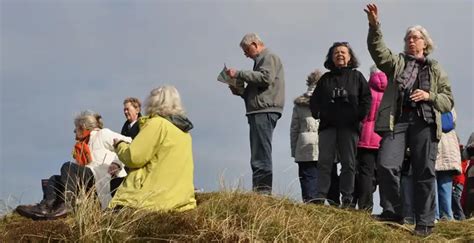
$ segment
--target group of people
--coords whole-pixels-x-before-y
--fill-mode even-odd
[[[405,47],[402,53],[396,54],[385,45],[378,16],[377,5],[369,4],[364,10],[367,14],[369,25],[367,43],[370,54],[375,63],[368,82],[358,69],[359,63],[351,46],[346,42],[335,42],[329,49],[323,66],[329,70],[323,74],[319,69],[307,76],[307,92],[295,99],[290,129],[291,141],[291,153],[298,165],[303,201],[309,203],[339,205],[345,208],[357,205],[359,209],[372,210],[374,185],[378,184],[383,212],[374,218],[378,220],[404,223],[404,217],[413,216],[415,234],[426,236],[432,232],[438,206],[441,214],[450,216],[437,201],[447,200],[445,190],[451,190],[456,185],[453,195],[459,195],[460,186],[452,183],[453,172],[462,173],[459,149],[455,168],[438,165],[436,158],[452,152],[437,149],[450,131],[443,131],[445,113],[453,112],[454,102],[448,77],[436,60],[427,57],[433,50],[433,42],[425,28],[418,26],[409,27],[404,36]],[[189,131],[193,126],[186,116],[177,90],[171,86],[162,86],[151,91],[145,103],[145,116],[141,116],[141,104],[137,98],[127,98],[124,102],[124,113],[127,120],[120,134],[103,127],[102,118],[96,113],[88,111],[80,113],[74,120],[76,140],[73,153],[74,161],[63,164],[60,175],[53,176],[48,180],[43,199],[38,205],[20,205],[16,211],[29,218],[50,219],[64,216],[71,208],[68,203],[75,202],[78,190],[94,188],[102,207],[113,209],[127,207],[155,210],[187,210],[196,207],[194,195],[192,146]],[[245,34],[240,44],[245,56],[254,60],[253,70],[226,69],[226,74],[237,82],[229,87],[232,93],[244,99],[249,128],[253,190],[259,193],[272,194],[272,135],[284,107],[285,86],[283,65],[279,57],[268,49],[256,33]],[[472,141],[466,145],[465,152],[471,156],[474,145]],[[341,174],[337,176],[337,163],[341,163]],[[409,173],[405,173],[405,160]]]
[[[372,210],[374,183],[379,185],[380,203],[384,211],[374,219],[404,224],[406,215],[405,201],[410,201],[410,216],[416,225],[413,233],[423,236],[431,234],[436,218],[445,217],[437,215],[438,208],[446,208],[445,201],[451,200],[452,188],[452,179],[455,174],[462,174],[459,141],[455,150],[444,148],[443,137],[453,137],[454,127],[444,132],[445,114],[454,114],[454,101],[448,76],[437,61],[429,57],[434,47],[433,42],[426,29],[419,25],[408,28],[403,39],[405,44],[403,52],[398,54],[391,51],[384,43],[377,6],[369,3],[365,9],[369,24],[367,43],[369,52],[376,66],[371,70],[369,83],[356,68],[360,65],[348,42],[336,42],[329,48],[324,65],[329,71],[324,74],[319,70],[310,74],[307,80],[308,89],[303,95],[296,98],[290,128],[291,153],[298,165],[303,201],[320,204],[327,202],[344,207],[353,207],[357,204],[359,209]],[[244,35],[240,45],[245,55],[254,60],[253,71],[227,69],[228,76],[237,80],[236,85],[229,85],[232,93],[244,99],[250,131],[251,165],[253,173],[253,188],[256,192],[270,193],[272,186],[272,134],[284,106],[284,73],[282,63],[278,56],[268,50],[261,39],[255,33]],[[410,183],[402,175],[404,160],[410,169]],[[336,161],[341,164],[341,175],[336,179]]]
[[[97,197],[102,208],[114,210],[124,207],[151,210],[164,210],[185,211],[196,207],[194,192],[193,173],[192,140],[189,131],[194,127],[187,117],[178,92],[175,87],[165,85],[152,90],[146,100],[145,105],[145,116],[141,116],[141,102],[136,98],[127,98],[124,102],[124,114],[127,120],[124,125],[120,134],[104,127],[102,118],[99,114],[92,111],[83,111],[74,118],[76,144],[73,149],[73,160],[62,165],[60,171],[60,175],[55,175],[49,178],[44,188],[44,196],[40,203],[33,205],[20,205],[15,209],[19,214],[34,219],[54,219],[66,216],[74,207],[81,192],[89,193],[92,198]]]

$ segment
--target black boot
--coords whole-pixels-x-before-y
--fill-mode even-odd
[[[70,211],[66,205],[67,204],[63,202],[61,203],[60,203],[50,211],[51,212],[45,215],[46,219],[51,220],[53,220],[66,217],[69,212]]]
[[[21,205],[16,208],[16,212],[25,217],[30,218],[34,220],[42,220],[46,219],[46,215],[50,213],[51,212],[51,208],[50,203],[44,200],[42,200],[39,204],[33,205]]]
[[[378,215],[373,215],[373,218],[378,221],[385,222],[393,222],[402,225],[404,224],[404,218],[392,212],[388,211],[383,211],[382,214]]]
[[[414,235],[422,237],[426,237],[432,234],[433,226],[416,225],[413,233]]]

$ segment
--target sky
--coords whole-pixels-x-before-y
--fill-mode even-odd
[[[205,191],[240,188],[248,191],[251,187],[251,177],[248,129],[243,100],[231,94],[226,85],[215,80],[225,63],[229,67],[250,70],[254,62],[244,56],[238,44],[245,33],[257,32],[268,48],[281,57],[285,69],[286,99],[283,116],[278,122],[273,139],[274,193],[300,200],[300,190],[296,165],[290,155],[289,129],[294,98],[306,91],[305,83],[307,75],[316,68],[322,68],[329,47],[336,41],[349,41],[362,65],[358,69],[368,78],[369,68],[373,63],[367,50],[366,42],[368,23],[363,9],[368,1],[279,1],[259,0],[247,1],[119,0],[102,1],[94,0],[0,0],[0,88],[1,92],[0,133],[0,208],[11,208],[18,204],[38,202],[42,196],[40,180],[59,173],[61,164],[71,159],[71,153],[74,142],[73,125],[74,114],[89,108],[102,114],[106,127],[119,132],[124,120],[122,102],[125,97],[134,96],[143,100],[153,88],[166,84],[174,85],[179,90],[189,117],[196,127],[192,130],[195,171],[195,186]],[[428,30],[435,43],[436,48],[431,56],[439,61],[448,74],[452,86],[458,118],[456,130],[463,144],[474,130],[473,41],[473,2],[469,0],[439,1],[408,1],[377,1],[382,29],[386,43],[395,52],[402,52],[404,33],[409,26],[420,24]]]

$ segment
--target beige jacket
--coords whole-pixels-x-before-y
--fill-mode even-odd
[[[457,173],[455,174],[460,174],[462,170],[461,167],[461,155],[458,138],[456,133],[454,129],[447,133],[443,133],[440,140],[438,144],[438,152],[436,160],[435,167],[436,171],[453,171]],[[453,108],[452,112],[454,121],[456,121],[456,114]]]
[[[317,120],[313,118],[308,103],[310,98],[303,96],[296,98],[290,127],[290,134],[291,156],[295,158],[295,162],[306,162],[317,161],[319,156],[318,143],[318,135],[319,119]]]

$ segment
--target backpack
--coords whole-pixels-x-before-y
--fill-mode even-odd
[[[441,114],[442,132],[445,133],[449,132],[455,128],[455,125],[452,112],[446,112]]]

